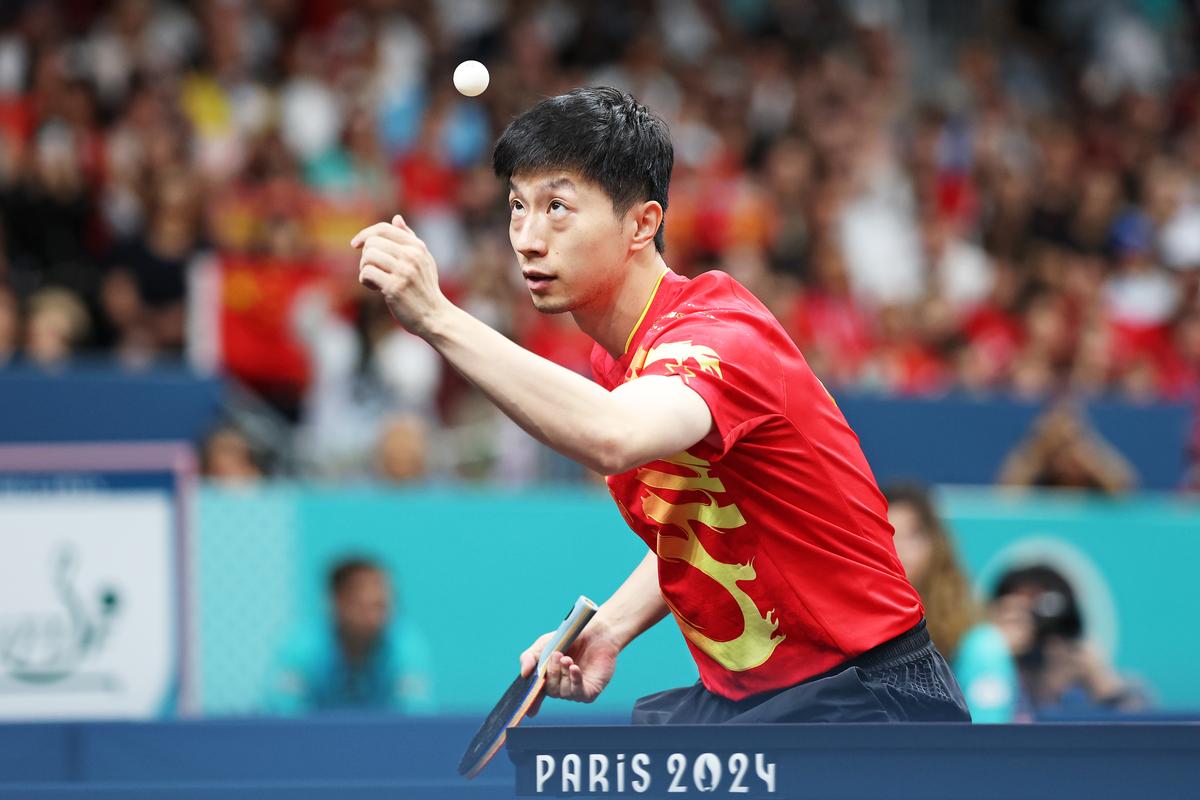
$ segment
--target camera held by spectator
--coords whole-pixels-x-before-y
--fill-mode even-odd
[[[1146,708],[1147,700],[1140,688],[1121,677],[1092,641],[1086,638],[1084,620],[1072,586],[1056,569],[1042,563],[1013,569],[1001,576],[992,593],[990,612],[993,623],[1004,633],[1016,658],[1020,673],[1026,711],[1034,715],[1059,712],[1136,711]]]

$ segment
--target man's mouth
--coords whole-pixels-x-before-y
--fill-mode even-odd
[[[530,291],[535,292],[545,291],[552,282],[556,280],[555,276],[535,270],[525,270],[522,274]]]

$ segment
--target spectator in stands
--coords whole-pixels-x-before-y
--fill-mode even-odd
[[[1132,467],[1120,454],[1083,420],[1080,414],[1069,405],[1061,404],[1053,407],[1034,422],[1031,435],[1008,455],[1001,469],[999,481],[1002,485],[1020,487],[1075,488],[1111,495],[1121,494],[1133,488],[1136,478]]]
[[[159,352],[179,354],[184,343],[184,301],[188,267],[199,251],[199,210],[196,206],[197,192],[188,173],[175,171],[163,175],[155,186],[150,218],[145,235],[125,241],[115,248],[112,258],[113,264],[105,280],[104,295],[106,310],[116,328],[118,349],[146,348],[150,357]]]
[[[1200,305],[1198,307],[1183,314],[1176,320],[1173,331],[1175,351],[1162,367],[1163,387],[1167,396],[1176,399],[1189,400],[1200,385]]]
[[[278,657],[267,688],[266,707],[273,712],[288,714],[326,712],[373,712],[429,713],[435,709],[431,680],[432,667],[427,643],[411,622],[395,614],[389,577],[381,565],[367,558],[353,557],[337,562],[329,572],[328,586],[331,620],[298,631],[290,637]]]
[[[411,414],[391,418],[383,425],[382,434],[377,447],[376,464],[376,475],[383,480],[394,483],[419,482],[427,477],[428,428],[422,419]]]
[[[19,304],[15,295],[9,287],[0,282],[0,369],[13,362],[17,355],[19,344],[21,321]]]
[[[58,118],[41,125],[29,146],[15,182],[0,189],[0,215],[4,216],[5,240],[13,280],[24,295],[44,286],[60,285],[88,295],[96,288],[94,255],[88,241],[87,228],[93,211],[82,156],[87,150],[79,134]],[[65,67],[66,55],[45,54],[39,65],[48,75]]]
[[[1041,564],[1013,568],[1001,576],[993,591],[989,610],[992,621],[1004,635],[1016,657],[1022,686],[1021,714],[1026,715],[1086,714],[1138,711],[1148,706],[1145,693],[1135,684],[1122,678],[1102,654],[1095,643],[1087,639],[1084,620],[1072,586],[1055,568]]]
[[[25,354],[28,361],[40,367],[51,368],[64,366],[72,357],[78,344],[89,332],[90,320],[86,307],[73,291],[58,287],[50,287],[39,290],[30,297],[25,330]]]
[[[202,449],[201,466],[203,474],[207,477],[220,482],[230,484],[245,484],[257,482],[263,477],[263,470],[248,439],[241,431],[231,426],[223,426],[214,431],[205,441]]]
[[[327,288],[319,286],[306,292],[293,310],[292,327],[308,353],[312,374],[303,402],[300,430],[300,450],[311,472],[328,477],[363,477],[376,467],[386,473],[386,444],[400,447],[406,436],[415,444],[416,426],[432,418],[442,363],[433,348],[393,323],[384,305],[364,300],[359,307],[360,326],[353,325],[335,306],[336,299]],[[408,425],[389,440],[387,424],[395,414],[410,419]],[[405,471],[417,466],[410,453]],[[422,452],[420,472],[424,473],[424,456]],[[424,433],[419,442],[424,451]]]
[[[889,521],[895,529],[894,545],[908,577],[922,599],[930,634],[939,650],[946,654],[966,699],[974,722],[999,723],[1012,721],[1018,697],[1017,671],[1007,641],[995,626],[986,622],[972,594],[969,583],[958,562],[952,541],[926,490],[916,484],[897,484],[883,489],[888,501]]]
[[[504,242],[505,194],[479,157],[505,121],[538,96],[608,81],[631,91],[671,125],[677,159],[667,236],[671,267],[684,275],[715,268],[737,271],[794,335],[818,375],[832,387],[927,395],[960,389],[1042,400],[1064,388],[1093,397],[1117,391],[1138,402],[1196,398],[1195,335],[1186,320],[1200,311],[1200,84],[1196,77],[1200,10],[1195,3],[1108,3],[1104,14],[1042,13],[1037,3],[932,4],[927,21],[921,4],[823,0],[819,2],[514,3],[404,2],[178,2],[43,0],[0,4],[0,271],[24,308],[37,289],[59,285],[76,293],[91,313],[90,336],[76,344],[135,365],[188,353],[208,368],[215,360],[299,425],[306,470],[322,476],[365,476],[379,435],[378,413],[319,384],[351,365],[350,395],[363,386],[371,349],[394,351],[380,363],[405,364],[402,411],[461,429],[463,475],[547,477],[526,441],[476,419],[477,396],[399,337],[385,344],[365,306],[357,308],[362,357],[339,362],[333,346],[313,349],[310,376],[299,343],[262,347],[288,337],[292,293],[279,291],[279,260],[310,273],[339,270],[347,238],[369,221],[401,211],[435,250],[449,296],[530,349],[545,327],[521,324],[526,303]],[[449,85],[447,55],[484,47],[493,82],[485,94],[466,102]],[[200,247],[212,252],[212,283],[182,280]],[[387,367],[374,378],[397,385]]]

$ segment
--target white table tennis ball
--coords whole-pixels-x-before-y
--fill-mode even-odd
[[[473,97],[479,95],[485,91],[489,84],[489,73],[486,67],[478,61],[468,60],[459,64],[453,73],[453,81],[456,88],[463,96]]]

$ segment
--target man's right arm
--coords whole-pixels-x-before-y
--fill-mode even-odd
[[[628,381],[610,391],[567,368],[532,353],[447,300],[438,286],[436,264],[425,245],[397,215],[391,224],[381,223],[358,232],[352,244],[362,248],[359,282],[383,294],[394,317],[411,332],[425,339],[458,371],[531,436],[590,469],[605,475],[617,474],[692,447],[712,431],[712,414],[704,399],[688,388],[684,374],[669,374]]]

